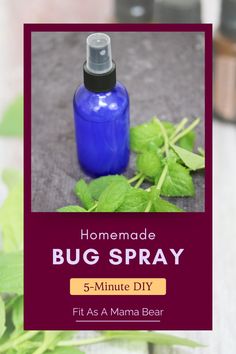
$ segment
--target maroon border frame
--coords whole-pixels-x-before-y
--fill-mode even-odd
[[[186,220],[193,218],[196,223],[201,221],[200,215],[204,213],[208,221],[211,220],[211,231],[212,229],[212,25],[210,24],[25,24],[24,27],[24,177],[24,220],[31,218],[40,222],[47,216],[47,219],[58,220],[62,218],[72,218],[79,217],[74,213],[32,212],[31,209],[31,33],[34,32],[92,32],[96,31],[119,32],[134,32],[138,31],[145,32],[202,32],[205,36],[205,143],[206,159],[205,182],[205,212],[191,212],[178,214],[178,218]],[[145,214],[145,220],[142,213],[122,213],[118,214],[112,213],[112,218],[118,221],[122,219],[128,220],[129,216],[135,216],[145,222],[152,221],[158,216],[154,213]],[[169,220],[175,220],[175,213],[162,213],[163,217]],[[98,213],[93,217],[97,220],[105,221],[105,213]],[[90,216],[83,212],[80,217],[85,220],[89,220]],[[26,237],[24,243],[25,253],[30,252],[27,246]],[[211,266],[211,275],[212,273],[212,248],[211,250],[209,262]],[[207,330],[212,329],[212,325],[205,328],[198,329]],[[178,328],[179,330],[184,329],[190,330],[196,328]],[[212,235],[206,237],[211,237],[211,249],[212,247]],[[212,276],[211,278],[211,292],[212,290]],[[170,328],[161,328],[165,330]],[[104,329],[100,327],[96,329]],[[90,327],[84,329],[91,329]]]
[[[57,24],[24,24],[24,167],[25,181],[24,185],[25,191],[24,206],[26,215],[31,212],[31,207],[31,32],[83,32],[103,31],[112,32],[134,32],[138,31],[147,32],[203,32],[205,35],[205,143],[206,159],[205,182],[205,212],[212,213],[212,126],[206,123],[211,120],[213,115],[212,106],[212,24]],[[193,214],[191,212],[187,214]]]

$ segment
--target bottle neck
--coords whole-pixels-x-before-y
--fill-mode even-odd
[[[114,61],[112,63],[112,68],[109,72],[102,74],[95,74],[89,71],[87,68],[86,62],[85,62],[83,67],[84,83],[85,87],[90,91],[99,93],[100,92],[106,92],[110,91],[115,87],[116,83],[116,65]]]

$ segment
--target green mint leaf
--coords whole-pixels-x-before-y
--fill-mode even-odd
[[[151,122],[140,125],[135,126],[130,129],[130,139],[131,149],[135,152],[142,152],[146,150],[150,143],[152,143],[159,147],[163,145],[163,138],[159,127],[155,122],[151,121]]]
[[[6,338],[8,346],[12,344],[13,347],[13,344],[17,354],[27,354],[38,353],[37,350],[42,350],[42,345],[44,338],[44,333],[46,332],[40,331],[35,331],[13,330],[15,331],[9,333],[10,337]],[[47,348],[42,351],[40,351],[40,353],[44,353]],[[24,340],[21,339],[24,338]]]
[[[33,349],[30,341],[27,346],[26,344],[25,346],[25,344],[20,346],[19,348],[17,345],[17,349],[13,350],[13,349],[8,350],[6,353],[7,354],[31,354],[33,353]]]
[[[195,142],[196,138],[196,133],[194,131],[190,131],[189,133],[184,136],[180,139],[178,140],[177,145],[189,151],[193,151],[194,149]]]
[[[175,129],[175,125],[171,123],[166,121],[162,121],[162,125],[163,125],[166,131],[168,137],[169,137],[174,133]]]
[[[71,347],[56,347],[54,350],[46,351],[45,354],[85,354],[85,352],[82,352],[80,349]]]
[[[3,182],[7,185],[8,189],[10,189],[14,187],[16,185],[22,181],[22,174],[18,170],[10,169],[5,169],[2,173],[2,178]]]
[[[69,206],[62,207],[56,210],[59,212],[87,212],[87,210],[77,205],[67,205]]]
[[[7,354],[30,354],[34,353],[34,351],[36,347],[35,345],[32,345],[32,341],[26,341],[28,342],[24,342],[21,344],[16,346],[15,350],[11,349],[8,352],[7,350]],[[19,336],[19,333],[18,334]]]
[[[156,142],[151,141],[147,146],[145,150],[143,151],[151,151],[157,153],[160,151],[158,150],[162,150],[154,143]]]
[[[159,192],[157,191],[156,187],[151,187],[151,193],[152,207],[152,211],[157,212],[183,212],[183,210],[179,208],[175,205],[163,199],[159,196]]]
[[[3,300],[1,296],[0,297],[0,338],[2,337],[5,331],[6,327],[5,328],[6,316],[5,305]]]
[[[2,118],[0,121],[0,136],[13,136],[22,137],[23,133],[23,97],[21,96],[16,99],[9,105],[4,113]]]
[[[121,180],[118,182],[114,182],[110,185],[102,192],[98,201],[97,207],[96,210],[98,212],[114,212],[123,202],[125,198],[127,192],[130,187],[127,181],[128,180],[121,181]]]
[[[17,298],[14,302],[12,314],[12,319],[14,326],[17,331],[19,331],[23,330],[23,314],[24,302],[22,294],[21,296],[17,297]]]
[[[43,348],[50,349],[54,349],[55,345],[58,341],[59,338],[60,340],[60,336],[62,332],[63,331],[44,331],[44,339],[42,345]]]
[[[11,179],[9,175],[4,177],[10,188],[9,193],[0,210],[0,228],[2,232],[3,242],[3,250],[6,252],[14,252],[23,249],[23,179],[18,174],[18,177],[11,175]]]
[[[93,199],[90,191],[87,184],[86,183],[83,179],[81,179],[76,183],[75,187],[75,191],[74,189],[76,195],[80,200],[84,208],[89,209],[93,207],[94,205],[94,201]]]
[[[44,350],[43,352],[46,353],[61,353],[61,354],[70,352],[71,353],[78,353],[76,354],[83,353],[78,349],[68,345],[68,341],[73,341],[73,337],[75,333],[74,331],[46,331],[41,333],[45,334],[44,335],[44,339],[42,344],[41,345],[40,349],[41,349],[40,353]],[[60,342],[67,342],[67,346],[65,347],[58,346],[59,341]],[[65,348],[67,348],[67,350],[65,353]]]
[[[175,205],[159,197],[157,199],[156,197],[154,204],[154,208],[155,212],[183,212],[183,210],[179,208]]]
[[[203,156],[204,158],[205,156],[205,150],[201,147],[199,147],[198,150],[199,154]]]
[[[174,197],[194,196],[195,192],[192,177],[191,177],[188,169],[178,163],[171,160],[172,161],[168,161],[168,169],[167,174],[161,189],[161,195],[169,197],[173,196]]]
[[[105,331],[105,336],[111,339],[122,340],[128,340],[145,342],[158,345],[168,346],[172,346],[176,345],[181,346],[195,348],[204,346],[199,343],[188,339],[179,337],[172,335],[161,333],[154,332],[134,331],[107,331],[106,333]]]
[[[100,177],[91,181],[89,185],[89,190],[91,194],[94,199],[98,200],[102,192],[110,185],[115,182],[126,181],[126,179],[124,176],[120,175],[110,175],[108,176]]]
[[[160,145],[163,145],[164,141],[163,139],[163,135],[161,133],[160,140],[159,138],[156,144],[155,140],[157,139],[152,140],[148,143],[147,144],[145,149],[142,150],[145,151],[147,151],[145,150],[156,152],[159,156],[161,159],[163,156],[163,154],[161,150]],[[174,132],[175,128],[175,127],[172,123],[166,122],[162,122],[162,124],[164,127],[166,131],[168,138]],[[156,124],[156,119],[154,118],[153,117],[152,122]],[[159,127],[158,128],[159,130]]]
[[[60,340],[60,336],[62,332],[63,331],[44,331],[43,334],[43,340],[42,342],[34,353],[37,354],[35,353],[41,354],[46,352],[49,350],[50,353],[53,350],[55,350],[57,344]]]
[[[180,147],[175,145],[171,145],[172,148],[175,152],[180,158],[187,167],[191,170],[196,170],[205,168],[205,159],[204,157],[193,153]]]
[[[168,155],[167,159],[170,163],[170,161],[175,162],[181,162],[181,160],[177,154],[175,153],[173,149],[170,149],[168,153]]]
[[[146,208],[149,201],[149,193],[141,189],[130,188],[127,192],[123,202],[116,211],[119,212],[144,212]]]
[[[69,331],[61,331],[61,332],[58,338],[60,340],[58,341],[63,341],[70,340],[76,333],[76,331],[71,331],[67,330]]]
[[[162,169],[162,165],[161,161],[159,157],[156,152],[150,151],[146,151],[137,156],[136,164],[138,171],[142,173],[144,175],[148,177],[153,178],[157,176],[160,176]]]
[[[23,254],[22,252],[19,252],[15,253],[11,253],[7,254],[1,253],[0,256],[0,272],[1,276],[0,287],[0,293],[14,293],[20,295],[24,294],[23,293]]]

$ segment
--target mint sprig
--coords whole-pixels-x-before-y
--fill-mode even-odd
[[[176,125],[170,122],[162,121],[155,117],[153,117],[150,122],[132,127],[130,131],[131,150],[137,154],[136,163],[136,172],[134,176],[129,179],[122,175],[106,176],[95,179],[88,184],[82,179],[77,182],[75,188],[75,194],[79,200],[82,206],[66,206],[57,210],[61,212],[169,212],[178,212],[183,211],[175,205],[160,197],[194,197],[195,191],[192,175],[195,171],[200,170],[205,168],[205,158],[203,149],[198,148],[199,154],[193,152],[196,138],[196,134],[195,130],[200,121],[199,117],[188,125],[188,119],[184,118]],[[153,198],[151,191],[153,190],[152,186],[155,186],[157,197]],[[142,189],[143,182],[151,184],[149,188]]]
[[[3,171],[2,176],[0,176],[8,188],[8,195],[2,206],[0,208],[0,229],[2,233],[4,250],[7,252],[13,252],[19,249],[23,249],[23,179],[19,172],[12,170],[7,170]]]

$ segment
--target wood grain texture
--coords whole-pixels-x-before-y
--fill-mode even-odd
[[[88,33],[39,33],[32,34],[32,183],[32,211],[54,211],[60,207],[78,202],[72,192],[75,182],[80,178],[90,179],[80,170],[77,160],[74,136],[74,128],[72,106],[72,100],[75,89],[82,80],[82,67],[85,57],[85,44]],[[204,61],[203,36],[198,33],[111,33],[113,54],[117,64],[117,79],[124,83],[130,93],[131,125],[146,122],[157,114],[160,119],[178,122],[184,117],[189,117],[191,121],[196,117],[202,118],[201,126],[197,128],[197,146],[204,146],[204,133],[203,129],[204,109]],[[194,180],[196,188],[196,198],[174,198],[178,205],[188,211],[204,211],[204,176],[202,172],[194,173]],[[127,176],[133,176],[135,168],[135,155],[132,154]]]

